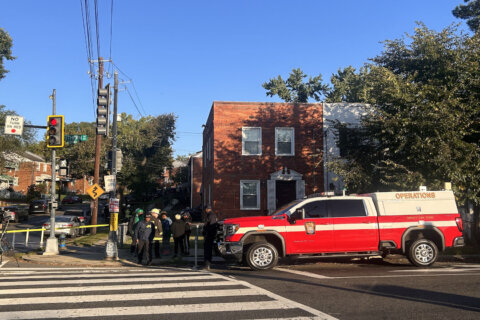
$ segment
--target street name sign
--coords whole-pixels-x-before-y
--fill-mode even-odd
[[[17,135],[23,135],[24,118],[20,116],[6,116],[5,123],[5,129],[4,133],[6,134]]]

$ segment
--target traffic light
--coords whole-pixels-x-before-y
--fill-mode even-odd
[[[109,124],[108,117],[108,110],[110,103],[110,83],[104,88],[98,89],[97,108],[97,123],[96,127],[97,135],[108,135],[108,128]]]
[[[59,148],[64,147],[64,115],[51,115],[47,117],[47,148]]]

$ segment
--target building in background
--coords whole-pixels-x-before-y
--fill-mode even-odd
[[[191,156],[190,157],[188,163],[188,182],[190,190],[190,208],[198,209],[202,209],[202,152],[200,151]]]
[[[322,158],[323,142],[323,105],[319,103],[305,104],[248,102],[214,102],[203,132],[203,150],[202,204],[211,206],[222,218],[227,217],[268,214],[293,200],[302,198],[307,194],[316,193],[324,191],[323,162]]]

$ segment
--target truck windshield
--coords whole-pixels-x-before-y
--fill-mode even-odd
[[[289,209],[296,205],[297,204],[303,200],[295,200],[285,205],[278,209],[273,213],[270,215],[281,215],[287,213]]]

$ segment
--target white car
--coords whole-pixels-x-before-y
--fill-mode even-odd
[[[79,228],[71,228],[80,226],[80,221],[78,217],[74,216],[63,215],[61,216],[55,216],[55,235],[64,234],[71,237],[76,237],[79,233]],[[50,220],[49,220],[43,224],[43,228],[47,229],[46,233],[48,234],[50,229]],[[63,229],[57,229],[61,227]]]

